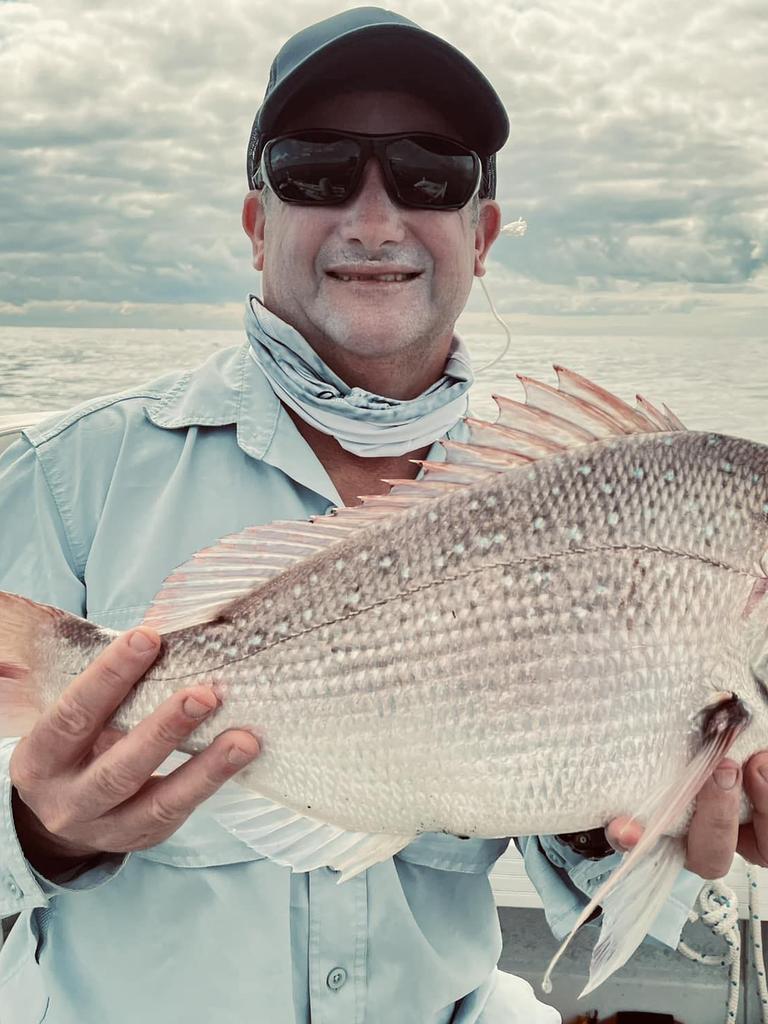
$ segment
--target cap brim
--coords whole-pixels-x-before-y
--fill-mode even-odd
[[[321,99],[323,85],[332,85],[335,90],[353,90],[357,87],[388,89],[415,93],[445,112],[456,125],[466,143],[481,155],[488,155],[501,149],[509,136],[509,122],[503,105],[485,76],[458,50],[438,37],[421,29],[402,25],[385,24],[356,28],[310,54],[277,83],[259,113],[259,130],[263,137],[271,133],[288,108],[293,119],[301,115],[295,105],[304,101]]]

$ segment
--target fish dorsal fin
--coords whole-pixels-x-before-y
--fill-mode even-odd
[[[192,558],[175,569],[165,580],[142,622],[162,634],[211,621],[227,606],[302,560],[315,555],[343,539],[357,527],[335,517],[318,516],[307,522],[278,521],[265,525],[248,527],[241,531],[223,537],[214,544],[195,553]]]
[[[555,369],[557,374],[559,390],[563,393],[591,405],[593,409],[601,410],[604,414],[618,424],[621,430],[626,433],[643,432],[653,432],[659,428],[639,409],[634,409],[618,397],[583,377],[556,364]]]
[[[228,606],[303,561],[350,537],[354,532],[374,526],[383,519],[400,514],[425,501],[432,500],[538,460],[610,436],[648,432],[686,430],[680,421],[664,406],[662,411],[638,395],[636,410],[606,390],[574,372],[557,365],[558,388],[519,375],[525,391],[525,403],[494,395],[499,412],[494,423],[467,417],[468,441],[442,441],[447,461],[419,461],[423,474],[417,479],[386,480],[391,486],[389,493],[364,496],[361,506],[334,508],[329,515],[315,516],[305,522],[279,522],[254,526],[226,536],[197,553],[168,576],[142,622],[162,634],[211,621]]]
[[[504,451],[521,457],[525,460],[538,459],[564,451],[566,446],[561,442],[552,440],[514,427],[491,424],[477,419],[467,418],[465,422],[470,432],[468,443],[473,446],[491,448]]]
[[[674,426],[670,423],[666,416],[649,401],[640,395],[637,395],[637,400],[638,406],[645,414],[651,422],[655,424],[656,429],[663,431],[670,429],[682,429]]]

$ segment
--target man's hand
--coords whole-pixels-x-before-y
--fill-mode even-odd
[[[754,755],[745,765],[743,783],[753,807],[752,822],[739,826],[739,816],[742,782],[740,766],[730,759],[723,759],[699,793],[688,833],[686,868],[706,879],[721,878],[729,872],[735,851],[757,866],[768,867],[768,750]],[[635,823],[624,829],[630,819],[620,816],[606,827],[606,838],[616,850],[626,851],[636,844],[643,832],[643,828]]]
[[[29,861],[45,875],[104,852],[123,853],[156,845],[178,829],[195,808],[259,753],[258,741],[249,731],[229,730],[220,735],[204,750],[169,775],[153,777],[152,773],[219,704],[210,686],[194,686],[175,694],[126,735],[106,725],[113,713],[152,664],[160,650],[160,639],[154,631],[143,628],[119,636],[78,676],[15,749],[10,762],[14,816],[20,842]]]

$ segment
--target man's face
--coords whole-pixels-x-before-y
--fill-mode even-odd
[[[263,300],[267,308],[297,329],[334,370],[371,361],[413,365],[413,359],[445,360],[456,320],[464,307],[475,275],[483,275],[486,255],[500,228],[500,207],[491,200],[481,200],[479,224],[471,226],[471,203],[457,211],[418,210],[399,206],[390,199],[378,161],[372,156],[365,168],[358,192],[346,204],[322,208],[285,204],[273,196],[265,214],[258,191],[247,194],[242,223],[252,242],[255,269],[262,271]],[[280,133],[300,128],[321,128],[374,133],[421,131],[457,137],[456,131],[441,113],[411,95],[389,92],[367,92],[338,96],[307,105],[300,119],[280,124]],[[343,282],[327,272],[332,268],[373,262],[421,271],[418,277],[401,284]]]

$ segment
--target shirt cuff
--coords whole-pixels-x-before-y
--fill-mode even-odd
[[[84,871],[78,864],[50,880],[33,867],[26,859],[15,829],[12,807],[12,788],[9,771],[10,759],[18,739],[0,741],[0,917],[12,916],[26,910],[48,906],[50,896],[68,892],[92,889],[110,880],[123,868],[129,854],[106,854],[95,862],[84,861],[82,865],[91,864]]]
[[[17,836],[12,813],[12,789],[9,772],[10,758],[18,739],[0,742],[0,917],[12,916],[25,910],[48,906],[48,899],[32,873],[31,865],[27,862]]]
[[[130,854],[105,854],[96,861],[89,860],[70,868],[51,879],[43,875],[29,863],[29,869],[43,892],[48,896],[94,889],[112,879],[122,870]]]

